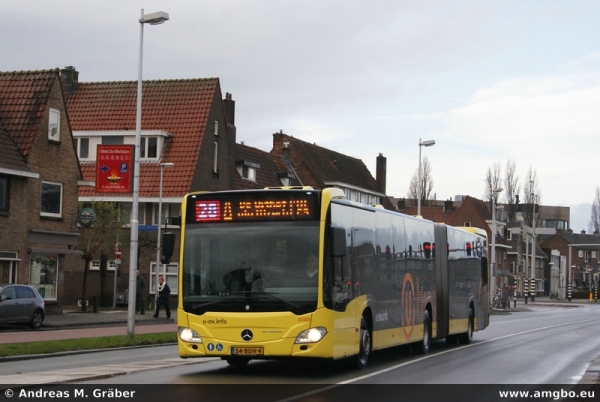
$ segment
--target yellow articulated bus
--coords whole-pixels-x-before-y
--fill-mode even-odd
[[[231,365],[244,366],[252,359],[307,358],[341,359],[352,357],[360,369],[365,367],[373,351],[405,344],[413,344],[420,353],[428,353],[431,340],[443,339],[469,344],[474,331],[485,329],[489,322],[487,244],[486,234],[455,228],[376,207],[346,200],[341,189],[329,188],[322,190],[302,187],[258,190],[190,193],[184,197],[182,206],[178,285],[178,348],[181,358],[220,357]]]

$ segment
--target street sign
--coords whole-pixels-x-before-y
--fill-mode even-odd
[[[121,248],[119,247],[115,247],[115,264],[120,264],[121,262],[121,257],[122,253],[121,252]]]

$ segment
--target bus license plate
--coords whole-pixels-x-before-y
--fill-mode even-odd
[[[232,347],[231,350],[231,354],[234,355],[263,355],[264,351],[263,347]]]

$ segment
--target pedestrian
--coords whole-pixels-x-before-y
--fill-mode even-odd
[[[142,300],[142,292],[145,288],[145,284],[143,279],[140,275],[140,273],[138,269],[136,272],[137,277],[136,278],[136,300],[135,309],[136,313],[142,313],[144,312]]]
[[[159,277],[158,293],[159,295],[156,302],[156,308],[154,318],[158,318],[160,306],[164,306],[166,311],[166,319],[170,319],[171,315],[170,311],[169,302],[170,289],[163,276]]]

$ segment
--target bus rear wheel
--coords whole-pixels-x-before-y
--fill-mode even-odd
[[[419,353],[425,355],[429,353],[430,346],[431,342],[431,324],[428,310],[427,312],[425,310],[423,318],[423,337],[421,341],[417,343],[416,348]]]
[[[468,324],[467,332],[459,335],[459,340],[461,344],[470,344],[472,341],[473,337],[474,325],[473,326],[474,318],[473,309],[469,307]]]
[[[371,335],[365,318],[363,316],[361,319],[359,339],[359,352],[356,357],[356,362],[359,369],[365,369],[367,365],[371,352]]]

